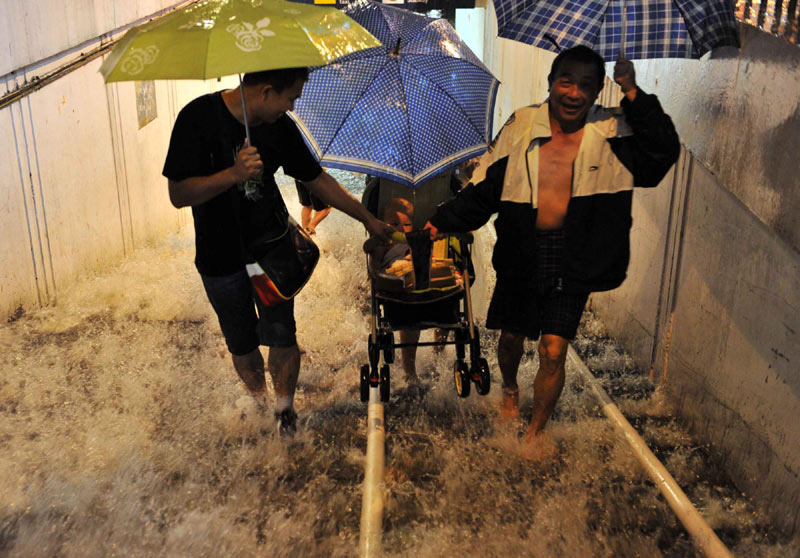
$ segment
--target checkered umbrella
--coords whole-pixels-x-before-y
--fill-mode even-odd
[[[485,151],[490,138],[494,102],[499,83],[445,20],[429,18],[403,9],[365,0],[359,0],[342,10],[381,41],[383,46],[347,56],[326,66],[314,69],[293,114],[308,144],[323,166],[363,172],[392,179],[412,188],[444,170]]]
[[[698,58],[713,48],[721,46],[739,46],[738,31],[731,0],[493,0],[498,23],[498,35],[553,51],[584,44],[598,52],[607,61],[615,61],[621,48],[627,59],[668,58]]]

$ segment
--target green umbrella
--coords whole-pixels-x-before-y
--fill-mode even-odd
[[[129,30],[112,50],[100,69],[106,82],[160,79],[205,79],[271,69],[324,65],[340,57],[363,49],[380,46],[380,42],[357,23],[337,9],[275,0],[203,0]]]
[[[161,79],[206,79],[235,74],[240,74],[273,69],[325,65],[336,59],[360,50],[381,46],[379,41],[351,18],[335,8],[307,5],[279,0],[201,0],[153,21],[134,27],[125,34],[99,68],[106,82]],[[248,141],[250,137],[243,91],[242,104]]]

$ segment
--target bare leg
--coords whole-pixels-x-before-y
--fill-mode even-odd
[[[232,358],[235,370],[244,383],[248,390],[253,394],[262,394],[265,390],[265,378],[264,361],[259,348],[256,349],[245,355],[232,355]]]
[[[549,334],[543,334],[539,343],[538,351],[540,360],[540,365],[534,383],[534,392],[533,415],[525,438],[528,443],[542,432],[554,409],[563,388],[565,380],[565,363],[568,344],[568,340],[560,336]]]
[[[310,231],[314,232],[319,223],[329,215],[331,211],[331,207],[326,208],[320,211],[316,211],[308,226]]]
[[[519,390],[517,382],[517,374],[524,348],[525,336],[503,330],[498,343],[498,361],[503,379],[503,396],[501,401],[500,416],[504,419],[513,419],[519,417]]]
[[[417,346],[400,348],[403,362],[403,368],[407,382],[413,383],[418,381],[415,365]],[[400,343],[417,343],[420,336],[420,330],[415,329],[409,330],[400,330]]]
[[[312,206],[302,206],[301,211],[301,224],[302,228],[307,230],[309,228],[312,214]]]
[[[276,397],[287,397],[291,400],[294,396],[298,378],[300,365],[300,354],[298,346],[296,344],[290,347],[283,348],[271,347],[269,350],[267,366],[272,379]]]

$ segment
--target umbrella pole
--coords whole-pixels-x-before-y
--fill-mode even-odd
[[[248,146],[252,145],[250,137],[249,127],[246,109],[245,96],[244,97],[242,77],[241,74],[238,74],[239,82],[239,86],[242,105],[243,116],[243,120],[245,129]]]
[[[621,34],[619,55],[625,57],[626,34],[627,22],[627,0],[623,0],[622,11]]]

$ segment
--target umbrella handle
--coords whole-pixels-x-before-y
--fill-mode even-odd
[[[621,33],[619,56],[625,57],[626,34],[627,24],[627,0],[623,0],[622,10]]]
[[[241,74],[238,74],[239,82],[239,86],[242,105],[243,117],[244,124],[246,135],[248,145],[252,145],[250,135],[248,120],[247,116],[245,98],[243,90],[243,85],[242,78]]]

